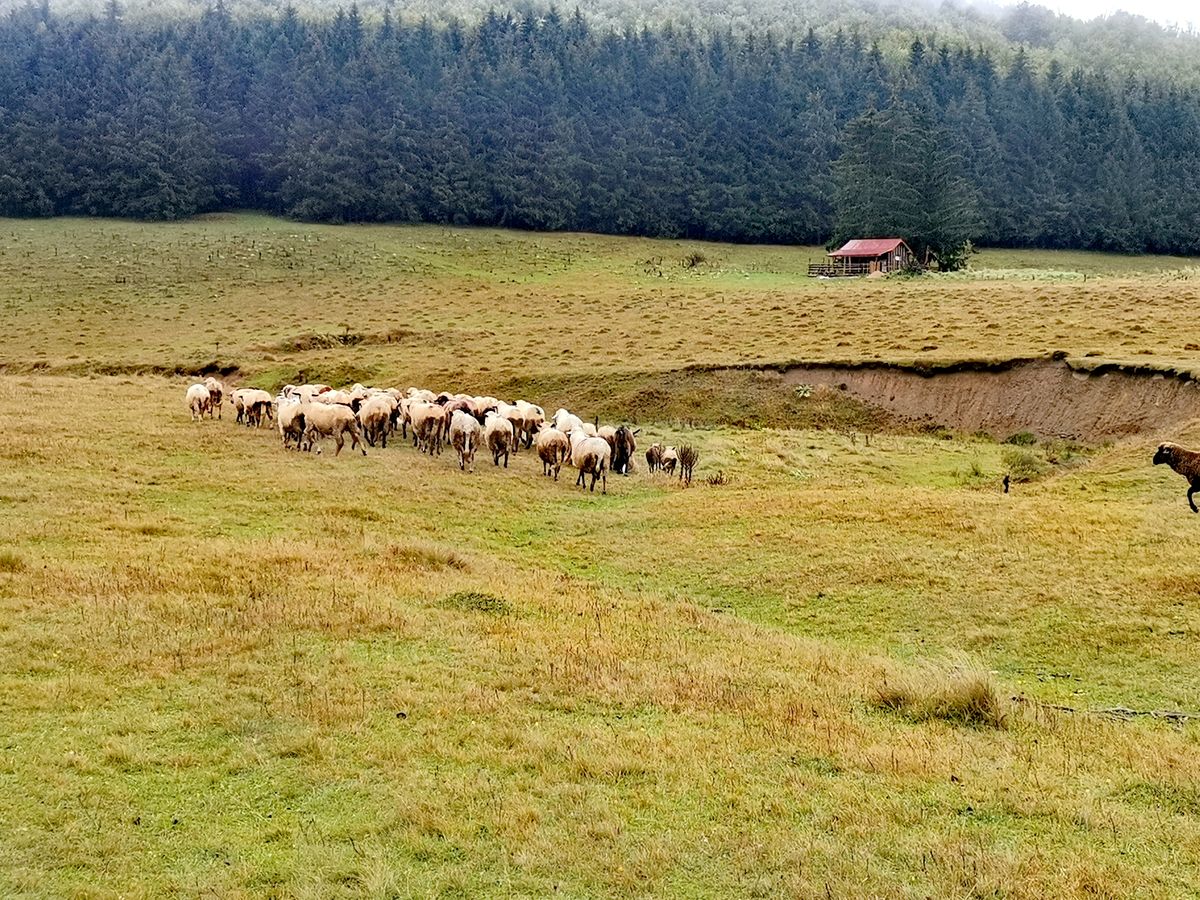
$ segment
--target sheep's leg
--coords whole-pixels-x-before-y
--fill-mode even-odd
[[[1187,497],[1191,510],[1195,513],[1200,512],[1194,500],[1194,494],[1198,491],[1200,491],[1200,480],[1191,482],[1187,495]]]
[[[336,443],[335,458],[337,457],[344,445],[344,437],[342,433],[338,432],[336,436]]]

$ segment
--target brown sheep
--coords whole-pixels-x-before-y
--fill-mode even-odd
[[[543,474],[548,476],[553,472],[554,481],[557,481],[562,466],[569,456],[570,452],[570,446],[567,438],[563,433],[552,427],[541,427],[535,435],[535,443],[536,451],[543,464]]]
[[[656,442],[647,449],[645,455],[648,471],[652,474],[662,468],[663,458],[663,446]]]
[[[1200,490],[1200,452],[1189,450],[1171,442],[1163,442],[1157,449],[1153,459],[1153,465],[1166,464],[1173,470],[1184,477],[1189,482],[1189,488],[1187,492],[1187,499],[1191,509],[1195,513],[1200,512],[1193,498],[1194,494]]]
[[[514,437],[514,428],[509,420],[497,413],[493,412],[487,415],[484,426],[484,435],[487,445],[493,456],[494,465],[499,466],[501,457],[504,459],[504,467],[508,468],[509,456],[513,449]]]

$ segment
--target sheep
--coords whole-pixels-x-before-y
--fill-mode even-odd
[[[536,451],[543,464],[543,474],[548,475],[553,472],[554,481],[557,481],[562,465],[568,458],[570,454],[570,445],[566,435],[552,427],[543,427],[537,431],[535,438]]]
[[[571,461],[579,472],[576,482],[576,486],[582,486],[586,475],[591,475],[590,491],[594,493],[594,488],[597,478],[602,479],[602,494],[606,494],[607,479],[606,475],[611,459],[611,447],[603,438],[587,436],[579,433],[579,440],[573,439]]]
[[[484,425],[484,436],[488,447],[492,454],[494,465],[499,466],[500,457],[504,457],[504,467],[507,468],[514,437],[514,430],[510,421],[494,411],[487,415]]]
[[[669,446],[662,450],[660,468],[669,475],[673,474],[679,460],[678,454],[675,447]]]
[[[445,409],[434,403],[410,403],[410,414],[413,430],[414,446],[432,456],[436,453],[440,455],[445,427]]]
[[[210,393],[204,385],[199,383],[189,386],[185,395],[186,405],[190,412],[193,421],[199,421],[209,409],[211,398]]]
[[[545,411],[540,407],[522,400],[516,400],[513,404],[521,414],[521,428],[517,436],[519,441],[523,436],[526,448],[531,447],[537,432],[545,422]]]
[[[470,399],[472,413],[480,423],[482,425],[486,425],[486,418],[489,412],[493,412],[497,411],[499,405],[499,401],[491,397],[474,397]]]
[[[1153,458],[1153,465],[1167,464],[1171,469],[1185,478],[1189,484],[1187,499],[1191,510],[1195,513],[1200,512],[1194,500],[1194,494],[1200,490],[1200,452],[1190,450],[1171,442],[1165,442],[1159,445]]]
[[[460,469],[465,471],[469,467],[473,472],[473,460],[482,436],[482,429],[478,422],[468,411],[460,409],[454,412],[451,419],[449,438],[450,443],[458,453]]]
[[[221,418],[221,414],[224,392],[224,385],[219,381],[211,377],[207,377],[203,385],[208,389],[210,396],[209,417],[212,418],[214,407],[217,414],[217,418]]]
[[[363,430],[366,441],[373,447],[379,442],[385,450],[388,435],[391,428],[393,414],[395,410],[394,402],[390,396],[384,395],[378,395],[363,402],[359,408],[357,415]]]
[[[583,431],[583,423],[581,419],[561,407],[550,420],[553,427],[564,434],[569,436],[575,430]]]
[[[273,419],[273,399],[269,391],[252,389],[244,389],[238,392],[244,413],[242,420],[248,426],[261,427],[264,420],[269,421]]]
[[[344,446],[344,435],[349,434],[352,442],[351,449],[360,448],[363,456],[367,456],[367,449],[363,441],[357,418],[351,409],[340,404],[325,404],[316,402],[301,405],[305,423],[304,440],[311,449],[317,436],[334,437],[336,444],[335,458]]]
[[[518,451],[525,421],[524,416],[520,409],[513,405],[498,402],[496,411],[499,416],[509,422],[512,429],[513,435],[511,450],[514,454]]]
[[[230,393],[230,400],[236,412],[236,423],[241,424],[245,422],[245,406],[243,397],[248,389],[237,389]]]
[[[690,485],[692,478],[694,468],[698,460],[699,455],[695,448],[690,445],[681,445],[678,450],[678,457],[680,469],[680,480],[684,483]]]
[[[652,474],[662,467],[662,461],[663,447],[660,443],[656,442],[646,450],[645,455],[648,471]]]
[[[626,477],[632,469],[636,445],[635,436],[640,433],[640,429],[631,430],[627,426],[623,425],[616,429],[612,444],[613,452],[611,470]]]
[[[303,450],[306,427],[306,422],[303,410],[303,404],[294,400],[286,399],[278,405],[276,421],[282,440],[284,448],[287,449],[294,438],[297,450]]]

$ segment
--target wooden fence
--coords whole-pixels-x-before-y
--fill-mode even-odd
[[[825,263],[809,263],[808,268],[808,277],[843,277],[867,275],[872,271],[872,262],[848,262],[835,264]]]

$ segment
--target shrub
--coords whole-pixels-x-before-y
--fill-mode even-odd
[[[878,708],[896,712],[914,721],[936,719],[976,727],[1004,728],[1007,720],[1006,707],[990,674],[970,666],[954,668],[948,671],[927,667],[886,678],[875,689],[873,704]]]
[[[13,551],[8,550],[0,551],[0,572],[9,572],[13,573],[22,571],[25,567],[25,563],[21,556]]]
[[[1036,436],[1029,432],[1026,431],[1013,434],[1006,439],[1004,443],[1017,446],[1033,446],[1037,441]]]
[[[1045,474],[1051,466],[1035,453],[1029,450],[1016,448],[1004,450],[1002,457],[1004,465],[1013,480],[1019,482],[1029,482]]]
[[[495,615],[506,615],[510,610],[510,606],[506,600],[486,592],[470,591],[461,591],[450,594],[444,598],[441,605],[446,608],[463,611],[479,612]]]

